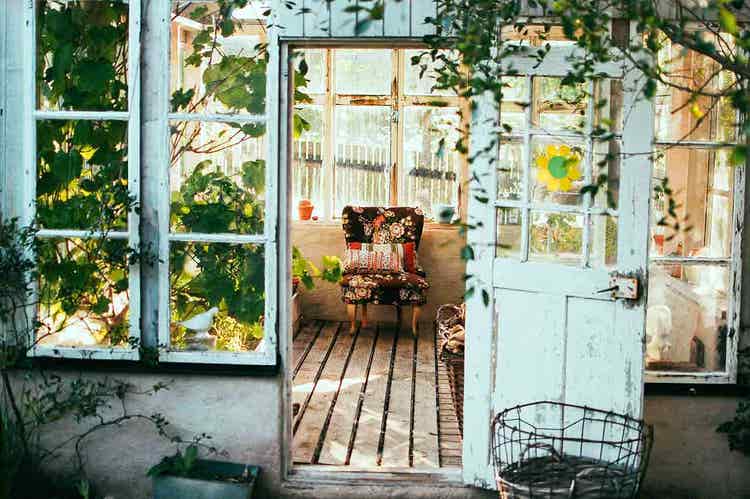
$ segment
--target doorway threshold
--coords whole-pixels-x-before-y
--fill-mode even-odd
[[[316,465],[294,465],[285,480],[285,485],[293,488],[297,486],[308,487],[313,483],[317,485],[343,485],[347,486],[358,485],[402,486],[407,485],[411,487],[423,485],[433,487],[463,487],[461,467],[441,468],[412,468],[382,467],[376,468],[344,466]]]

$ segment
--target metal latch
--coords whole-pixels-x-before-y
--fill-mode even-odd
[[[632,277],[616,274],[611,274],[609,281],[609,287],[601,290],[598,290],[597,293],[611,293],[612,298],[620,298],[632,300],[637,300],[639,296],[639,282],[637,277]]]

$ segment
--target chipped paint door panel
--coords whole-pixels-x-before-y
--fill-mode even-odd
[[[556,184],[538,170],[554,162],[537,159],[550,151],[534,147],[534,140],[553,134],[538,125],[545,101],[534,94],[547,77],[564,75],[565,65],[549,64],[522,74],[527,83],[528,104],[521,131],[493,146],[492,139],[496,124],[487,119],[492,102],[485,97],[472,118],[472,149],[488,147],[499,161],[481,156],[471,164],[474,179],[469,207],[469,222],[478,226],[468,237],[475,250],[475,259],[467,265],[475,292],[467,301],[467,346],[464,421],[464,482],[492,489],[495,485],[490,460],[490,427],[493,416],[504,409],[529,402],[551,400],[622,412],[635,417],[642,416],[643,392],[643,338],[644,334],[650,161],[653,116],[650,104],[636,98],[638,89],[635,71],[607,67],[611,88],[621,88],[622,129],[617,139],[619,181],[610,185],[618,200],[615,208],[583,196],[566,204],[558,200],[576,188],[565,182]],[[573,172],[571,185],[589,183],[597,176],[594,141],[585,137],[593,128],[591,103],[584,110],[580,137],[562,134],[580,154],[580,178]],[[612,296],[610,279],[614,275],[637,277],[640,285],[638,300],[628,300]],[[508,195],[502,176],[519,165],[519,188]],[[561,414],[536,414],[536,420],[559,426]],[[523,151],[513,160],[506,144],[516,142]],[[542,194],[534,190],[543,181],[548,183]],[[496,201],[487,203],[475,200],[484,196]],[[516,219],[512,228],[507,222],[509,213]],[[604,237],[595,224],[606,226]],[[553,149],[553,155],[569,150]],[[588,86],[593,95],[598,89]]]

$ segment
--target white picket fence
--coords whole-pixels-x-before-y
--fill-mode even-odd
[[[354,144],[337,144],[335,158],[334,213],[347,204],[368,205],[388,205],[390,196],[391,168],[390,149]],[[421,207],[430,213],[434,204],[457,204],[459,179],[460,160],[456,153],[447,153],[442,156],[430,154],[426,159],[421,151],[405,151],[404,172],[400,172],[399,184],[399,203]],[[298,140],[293,144],[293,199],[322,199],[322,182],[323,168],[322,147],[319,142]]]

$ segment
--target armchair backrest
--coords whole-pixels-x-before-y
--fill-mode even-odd
[[[342,213],[346,243],[358,242],[363,243],[399,243],[414,242],[417,250],[421,239],[424,222],[424,215],[421,209],[410,207],[366,207],[346,206]]]

